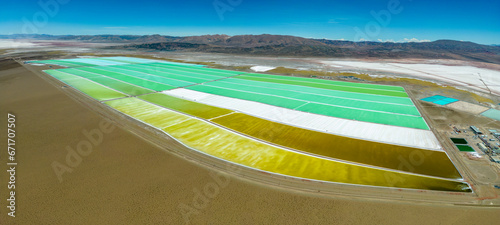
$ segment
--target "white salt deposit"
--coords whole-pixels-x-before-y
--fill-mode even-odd
[[[453,66],[433,64],[415,64],[393,63],[363,62],[357,61],[322,61],[322,63],[331,66],[337,65],[354,68],[366,70],[387,72],[404,74],[420,78],[446,82],[458,87],[469,88],[485,92],[492,92],[493,94],[500,95],[500,71],[492,70],[470,66]]]
[[[277,67],[263,66],[254,66],[250,68],[252,70],[256,72],[265,72],[276,68]]]
[[[23,48],[40,47],[37,44],[25,41],[20,40],[4,39],[0,39],[0,49],[19,48]]]

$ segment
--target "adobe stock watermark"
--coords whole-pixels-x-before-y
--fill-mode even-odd
[[[374,20],[370,21],[365,25],[363,30],[357,26],[353,28],[356,33],[353,41],[371,41],[376,40],[376,37],[378,37],[382,31],[383,28],[388,26],[391,23],[393,15],[400,14],[404,9],[399,0],[388,0],[386,9],[381,10],[377,12],[375,10],[371,10],[370,13]]]
[[[106,119],[104,119],[99,122],[99,127],[93,129],[89,131],[85,129],[82,130],[82,133],[85,139],[79,141],[76,145],[72,146],[70,145],[66,146],[67,153],[63,162],[53,161],[51,165],[55,174],[61,184],[63,181],[63,175],[66,173],[71,173],[74,169],[78,167],[83,160],[83,158],[89,156],[93,152],[94,148],[98,146],[102,143],[104,139],[104,135],[112,132],[116,128],[111,122]]]
[[[198,215],[202,212],[201,211],[208,207],[211,201],[215,199],[220,193],[220,192],[230,184],[231,179],[230,175],[221,172],[211,171],[208,173],[212,180],[204,185],[202,188],[193,188],[193,197],[190,202],[186,203],[181,203],[177,206],[186,224],[189,224],[193,216]],[[230,171],[237,174],[242,170],[240,166],[228,163],[226,165],[226,171]]]
[[[39,29],[45,27],[48,23],[50,18],[54,18],[59,12],[60,6],[66,4],[71,0],[40,0],[36,3],[42,9],[33,14],[31,20],[25,17],[22,18],[23,24],[22,28],[22,33],[25,34],[34,33],[38,33]]]
[[[400,155],[398,156],[399,164],[397,170],[410,172],[411,173],[415,172],[415,169],[420,166],[424,163],[426,158],[431,156],[434,152],[430,150],[422,152],[418,150],[414,150],[412,151],[411,151],[407,158]],[[405,183],[405,179],[401,177],[397,176],[390,172],[386,172],[384,175],[386,180],[388,184],[392,185],[401,184]]]
[[[240,5],[244,1],[242,0],[214,0],[212,3],[213,6],[220,20],[220,21],[224,21],[224,14],[229,11],[230,12],[234,11],[235,8]]]

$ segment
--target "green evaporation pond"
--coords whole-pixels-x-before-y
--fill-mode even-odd
[[[465,152],[473,152],[475,151],[471,146],[467,145],[456,145],[456,146],[460,151]]]
[[[450,138],[454,144],[468,144],[468,142],[463,138]]]

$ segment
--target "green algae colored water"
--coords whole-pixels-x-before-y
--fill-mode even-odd
[[[468,144],[468,142],[463,138],[450,138],[454,144]]]
[[[475,151],[471,146],[467,145],[458,145],[457,143],[456,147],[460,150],[458,151],[467,152],[475,152]]]
[[[106,87],[80,77],[73,75],[66,74],[62,72],[55,70],[47,70],[45,72],[54,77],[84,93],[95,99],[101,101],[119,98],[127,97],[127,95]]]

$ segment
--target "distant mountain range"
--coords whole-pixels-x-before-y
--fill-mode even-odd
[[[181,37],[166,36],[158,35],[159,34],[151,35],[58,35],[36,34],[13,34],[11,35],[0,35],[0,39],[25,39],[48,40],[59,40],[78,41],[93,42],[106,43],[110,42],[115,43],[125,43],[130,42],[134,43],[155,42],[175,41],[176,40],[181,39]]]
[[[0,35],[0,39],[27,39],[50,40],[60,40],[107,43],[124,43],[124,45],[110,47],[108,48],[149,50],[160,51],[184,51],[237,54],[274,56],[317,57],[382,58],[425,58],[436,59],[441,58],[479,61],[500,64],[500,46],[483,45],[465,41],[445,40],[439,40],[431,42],[412,42],[404,43],[363,41],[359,42],[322,39],[314,39],[283,35],[239,35],[235,36],[219,35],[188,36],[184,37],[156,35],[30,35],[17,34],[19,35]]]

